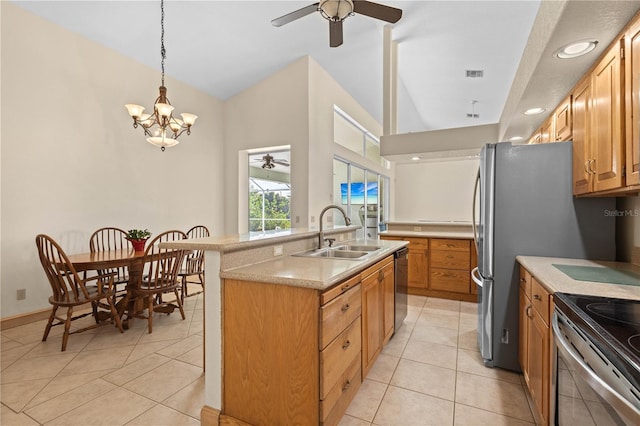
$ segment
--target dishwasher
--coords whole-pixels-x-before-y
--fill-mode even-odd
[[[408,283],[408,247],[404,247],[394,253],[395,289],[395,311],[394,332],[399,329],[407,315]]]

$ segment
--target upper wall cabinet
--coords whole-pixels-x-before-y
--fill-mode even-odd
[[[554,113],[554,125],[555,141],[568,141],[572,139],[572,109],[571,96],[566,97],[556,109]]]
[[[580,81],[574,90],[572,97],[573,125],[573,191],[575,195],[582,195],[593,191],[593,183],[591,177],[591,171],[590,164],[592,160],[591,147],[590,117],[591,109],[591,82],[590,75]]]
[[[616,190],[624,186],[624,158],[623,105],[624,97],[622,71],[623,40],[619,38],[609,49],[593,69],[591,73],[583,78],[574,89],[572,96],[573,116],[573,172],[574,194],[581,195]]]
[[[640,109],[640,20],[631,25],[625,36],[625,64],[626,124],[626,185],[640,185],[640,135],[639,131]]]
[[[592,118],[591,127],[593,147],[593,167],[594,191],[601,191],[619,188],[623,186],[624,151],[623,126],[623,90],[621,68],[623,50],[622,39],[618,43],[614,43],[609,50],[595,68],[592,74]]]

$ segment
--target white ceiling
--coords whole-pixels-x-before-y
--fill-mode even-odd
[[[640,1],[553,1],[551,19],[536,18],[539,9],[544,9],[537,0],[476,1],[379,1],[403,10],[403,17],[393,28],[393,37],[398,43],[399,104],[397,130],[401,133],[495,123],[504,123],[500,136],[510,137],[517,133],[531,133],[545,117],[522,119],[520,108],[531,102],[545,102],[552,109],[640,6]],[[270,25],[272,19],[308,5],[314,1],[199,1],[165,0],[166,73],[220,99],[227,99],[305,55],[310,55],[364,107],[381,123],[382,119],[382,30],[384,22],[358,15],[348,18],[344,24],[344,44],[337,48],[328,48],[328,23],[318,14],[312,14],[279,28]],[[22,7],[150,66],[160,70],[160,1],[16,1]],[[569,64],[550,57],[558,42],[596,37],[601,45],[588,57]],[[465,79],[466,69],[484,69],[483,79]],[[480,114],[478,119],[467,118],[466,113]],[[478,101],[472,111],[472,100]]]

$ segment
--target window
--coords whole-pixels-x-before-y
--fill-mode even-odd
[[[336,157],[334,161],[333,173],[334,177],[334,197],[334,204],[344,207],[353,224],[363,226],[356,235],[360,239],[377,239],[379,226],[388,216],[388,198],[389,178],[385,176],[351,163],[346,160]]]
[[[256,152],[249,154],[249,231],[252,235],[276,232],[291,228],[291,214],[290,210],[291,190],[289,169],[290,150],[283,151]]]
[[[390,168],[390,162],[380,156],[380,141],[370,132],[334,104],[334,142],[341,145],[367,159],[388,169]]]

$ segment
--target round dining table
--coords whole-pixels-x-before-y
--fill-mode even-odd
[[[133,298],[133,290],[139,287],[141,283],[143,270],[147,256],[144,251],[135,251],[131,248],[111,251],[102,251],[92,252],[70,255],[67,256],[73,264],[77,271],[102,270],[107,270],[112,268],[127,267],[129,279],[126,287],[127,291],[125,296],[116,305],[119,314],[123,321],[123,327],[128,328],[136,310]]]

